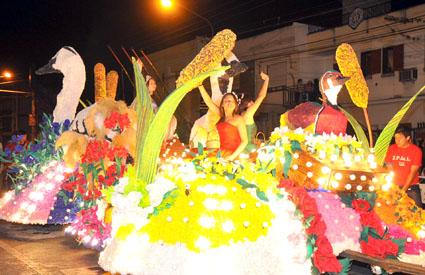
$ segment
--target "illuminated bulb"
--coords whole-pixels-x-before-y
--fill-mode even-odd
[[[193,201],[189,201],[189,206],[192,206],[190,207],[194,206],[194,202]]]
[[[352,188],[351,184],[346,184],[345,187],[346,190],[350,190]]]
[[[313,163],[312,165],[312,162],[308,161],[306,164],[306,165],[308,168],[312,167]]]
[[[293,156],[294,159],[298,159],[299,158],[299,154],[298,153],[294,153]]]
[[[326,181],[326,179],[324,178],[319,178],[318,181],[319,185],[321,185],[321,186],[325,185]]]
[[[183,220],[184,223],[188,223],[189,219],[188,217],[184,217]]]
[[[375,158],[374,154],[369,154],[367,158],[367,161],[370,163],[375,162]]]
[[[375,188],[374,186],[369,186],[369,191],[372,192],[376,189]]]
[[[172,218],[173,217],[169,216],[166,218],[167,222],[172,222]]]
[[[354,181],[356,178],[357,177],[353,174],[352,174],[349,176],[350,180]]]
[[[336,181],[332,181],[331,186],[332,184],[332,187],[336,189],[337,187],[338,189],[339,183]]]
[[[309,178],[313,177],[313,173],[311,172],[307,172],[307,177]]]
[[[338,172],[334,175],[334,178],[337,180],[341,180],[342,178],[342,174]]]
[[[241,209],[245,209],[246,208],[246,204],[245,203],[241,203],[240,206]]]
[[[379,180],[375,177],[373,177],[372,180],[373,183],[377,183],[378,181]]]
[[[267,228],[268,227],[268,223],[267,222],[263,222],[262,225],[263,228]]]
[[[338,161],[336,160],[338,159],[337,155],[331,155],[330,159],[331,161],[332,162]]]
[[[232,221],[229,220],[225,222],[222,225],[222,230],[227,233],[229,233],[235,229]]]
[[[296,164],[294,164],[292,168],[294,169],[292,170],[297,170],[298,169],[298,165]]]
[[[377,207],[381,207],[383,205],[379,202],[375,205],[377,205]]]
[[[352,164],[351,160],[345,160],[344,162],[344,166],[348,168],[352,166]]]
[[[377,163],[376,162],[372,162],[371,164],[370,162],[370,168],[372,169],[376,169],[377,167]]]
[[[250,224],[249,221],[245,221],[244,220],[243,225],[246,229],[249,225]]]
[[[326,152],[324,151],[320,151],[319,154],[319,158],[321,159],[325,159],[326,157]]]
[[[324,174],[328,174],[331,170],[329,167],[325,166],[323,168],[322,166],[321,172]]]
[[[360,180],[362,181],[366,181],[367,177],[365,175],[361,175]]]
[[[358,155],[357,154],[354,158],[355,163],[356,162],[360,162],[361,161],[361,157]]]
[[[261,207],[261,203],[259,202],[257,202],[256,205],[257,208]]]
[[[418,235],[420,239],[421,239],[425,238],[425,231],[424,230],[420,230],[417,235]]]
[[[358,185],[356,189],[359,191],[360,191],[364,188],[360,185]]]

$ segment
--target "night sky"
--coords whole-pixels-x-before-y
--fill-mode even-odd
[[[120,47],[143,49],[147,54],[193,38],[198,35],[210,35],[210,29],[205,22],[178,6],[168,11],[161,9],[158,1],[150,0],[18,0],[2,3],[0,25],[1,38],[0,49],[0,73],[7,67],[21,77],[26,77],[30,68],[35,69],[43,65],[64,45],[72,46],[79,52],[86,64],[87,80],[92,79],[91,71],[95,63],[102,62],[110,69],[120,70],[107,48],[108,44],[117,51],[121,60],[126,61]],[[231,28],[241,38],[247,37],[287,25],[295,21],[330,27],[341,24],[342,0],[319,1],[297,0],[228,0],[224,1],[212,0],[174,0],[209,19],[212,23],[216,32],[224,28]],[[395,0],[393,6],[401,7],[425,2],[409,0]],[[38,82],[39,76],[33,79]]]

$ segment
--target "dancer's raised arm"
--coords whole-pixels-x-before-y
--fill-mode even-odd
[[[204,85],[202,85],[198,87],[202,97],[205,103],[211,111],[219,116],[221,115],[219,107],[216,105],[214,103],[209,95],[203,86]]]

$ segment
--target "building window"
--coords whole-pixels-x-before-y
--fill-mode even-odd
[[[403,45],[399,45],[395,46],[389,47],[383,49],[382,56],[382,74],[392,74],[395,72],[393,71],[398,71],[403,69],[404,49]]]
[[[382,74],[389,74],[394,73],[394,48],[392,47],[388,47],[383,49],[382,71]]]
[[[361,53],[361,67],[364,75],[369,77],[373,75],[373,74],[380,73],[381,69],[381,50],[379,49],[377,50],[369,51]]]

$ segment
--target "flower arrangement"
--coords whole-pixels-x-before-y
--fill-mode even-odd
[[[383,221],[388,224],[398,225],[412,234],[415,239],[425,238],[425,210],[419,208],[412,199],[408,197],[406,193],[401,191],[401,189],[397,186],[393,185],[388,191],[377,191],[377,198],[374,210]]]
[[[52,122],[51,116],[44,115],[42,123],[40,123],[40,134],[34,141],[28,144],[22,144],[23,136],[16,136],[12,137],[12,144],[7,146],[4,153],[0,157],[3,161],[11,163],[8,170],[8,176],[11,180],[16,193],[18,193],[25,189],[31,181],[35,177],[46,170],[49,163],[53,161],[60,161],[62,157],[62,151],[55,149],[55,142],[62,132],[67,131],[71,125],[68,119],[61,123]]]
[[[403,253],[405,245],[405,239],[396,239],[391,237],[388,233],[388,231],[381,220],[373,209],[376,198],[376,193],[355,192],[357,193],[346,194],[341,196],[344,203],[348,206],[353,208],[360,216],[360,221],[362,225],[362,231],[360,237],[360,244],[362,252],[367,255],[379,258],[391,258],[396,259],[399,254]]]
[[[121,147],[112,146],[108,141],[91,140],[88,144],[85,152],[81,159],[80,168],[68,175],[67,179],[62,186],[64,190],[74,192],[74,199],[80,199],[83,203],[82,209],[89,209],[96,205],[96,200],[102,196],[102,191],[104,188],[118,183],[118,179],[123,176],[126,168],[126,158],[129,156],[127,150]]]
[[[294,203],[299,211],[300,216],[304,224],[304,228],[308,236],[307,241],[308,257],[311,257],[314,266],[312,272],[314,274],[318,274],[326,272],[333,272],[337,273],[342,272],[347,272],[350,265],[349,259],[338,260],[334,254],[331,244],[325,234],[326,229],[326,225],[323,221],[322,216],[319,212],[315,201],[307,192],[303,187],[296,186],[291,180],[284,179],[280,181],[279,187],[283,188],[289,193],[289,197]]]

